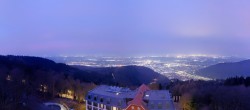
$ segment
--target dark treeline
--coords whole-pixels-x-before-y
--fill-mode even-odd
[[[180,108],[184,110],[249,110],[250,108],[250,87],[247,86],[245,82],[248,82],[249,78],[249,77],[245,78],[241,77],[235,77],[233,78],[229,78],[225,80],[215,81],[192,81],[194,80],[188,81],[178,81],[172,84],[171,88],[170,89],[172,93],[173,96],[181,96],[181,97],[178,103],[178,108]],[[239,84],[239,78],[241,82]]]
[[[37,57],[10,56],[0,56],[0,110],[29,110],[30,106],[37,106],[32,103],[36,102],[49,100],[53,100],[54,98],[61,97],[69,98],[77,101],[82,102],[87,91],[95,87],[95,84],[89,81],[85,81],[82,77],[76,78],[77,74],[84,73],[84,72],[66,65],[64,64],[58,64],[50,60],[45,59]]]
[[[2,73],[0,77],[0,109],[8,110],[18,109],[20,110],[23,106],[24,105],[29,104],[31,100],[35,97],[40,100],[34,100],[32,101],[47,100],[51,100],[55,98],[60,97],[60,94],[65,94],[69,96],[67,97],[72,97],[72,99],[80,102],[83,101],[85,95],[87,91],[95,87],[95,84],[81,82],[77,79],[73,79],[71,76],[67,76],[62,73],[56,74],[52,71],[51,72],[43,71],[39,70],[34,73],[34,76],[27,76],[24,72],[20,70],[15,68],[16,69],[11,70],[11,74],[4,74]],[[27,108],[22,108],[25,109],[29,109]]]
[[[243,77],[232,77],[227,79],[226,79],[224,83],[225,85],[232,86],[241,85],[245,85],[246,87],[250,86],[250,77],[245,77],[247,78]]]

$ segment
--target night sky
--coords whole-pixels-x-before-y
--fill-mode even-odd
[[[0,54],[4,55],[8,54],[21,55],[34,55],[38,56],[49,55],[154,55],[177,54],[205,54],[235,56],[250,57],[250,0],[0,0]]]

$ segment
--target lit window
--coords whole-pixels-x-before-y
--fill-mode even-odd
[[[67,90],[67,93],[71,95],[73,92],[71,90]]]
[[[25,83],[27,81],[23,79],[22,82],[23,83]]]
[[[134,106],[132,106],[131,109],[134,110]]]
[[[112,110],[117,110],[117,107],[112,107]]]
[[[104,108],[104,105],[102,104],[100,104],[100,108]]]
[[[7,75],[6,80],[10,81],[11,80],[11,76],[9,75]]]
[[[40,85],[40,91],[43,92],[47,92],[48,90],[47,86],[45,85]]]

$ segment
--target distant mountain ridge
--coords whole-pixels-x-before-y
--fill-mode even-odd
[[[122,85],[123,86],[135,86],[145,83],[143,84],[148,84],[156,78],[166,82],[170,81],[166,77],[150,69],[145,67],[135,66],[113,67],[109,67],[97,68],[69,66],[65,64],[61,63],[55,63],[54,61],[47,59],[38,57],[20,56],[1,56],[0,54],[0,74],[8,74],[13,73],[14,70],[18,69],[18,72],[24,73],[27,76],[32,77],[37,75],[38,74],[42,74],[38,72],[41,71],[52,74],[63,74],[67,76],[70,76],[83,82],[92,82],[96,84]]]
[[[250,59],[248,60],[246,60],[238,62],[221,63],[204,68],[197,71],[196,72],[197,75],[203,76],[215,79],[223,79],[236,76],[250,76]]]

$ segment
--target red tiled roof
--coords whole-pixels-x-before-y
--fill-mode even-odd
[[[143,100],[144,95],[145,91],[151,90],[148,88],[150,87],[148,87],[144,84],[139,87],[137,92],[136,95],[132,101],[128,102],[128,105],[132,105],[130,104],[141,106],[145,108],[144,104],[145,106],[144,102],[145,103]]]

